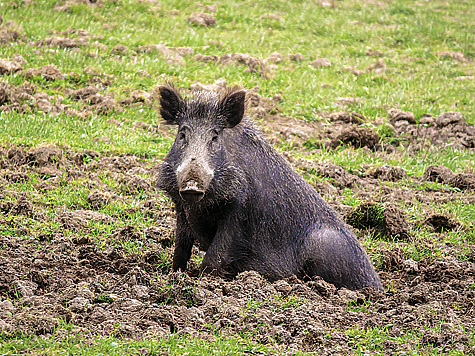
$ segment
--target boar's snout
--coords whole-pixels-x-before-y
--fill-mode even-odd
[[[180,188],[179,192],[182,199],[189,203],[194,203],[198,202],[204,197],[205,191],[199,187],[198,183],[196,180],[192,179],[190,180],[189,180]]]

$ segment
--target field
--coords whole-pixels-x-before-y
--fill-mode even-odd
[[[28,0],[0,2],[0,354],[42,355],[311,355],[475,355],[475,21],[475,0],[442,1],[406,0],[272,0],[196,2],[163,0]],[[367,251],[383,283],[385,291],[339,289],[320,279],[302,281],[294,277],[272,283],[250,270],[230,280],[200,274],[199,267],[205,253],[194,248],[186,273],[171,272],[176,214],[170,200],[154,184],[160,164],[174,141],[174,128],[163,125],[157,111],[157,84],[172,81],[186,98],[198,90],[222,91],[235,85],[247,89],[248,113],[268,140],[349,224]]]

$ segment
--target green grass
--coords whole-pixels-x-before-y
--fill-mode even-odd
[[[189,336],[175,336],[145,341],[124,340],[106,336],[102,338],[92,339],[84,339],[79,335],[73,333],[59,340],[55,340],[54,336],[39,338],[28,336],[17,339],[1,339],[0,352],[6,355],[12,354],[71,355],[81,355],[85,356],[102,354],[115,356],[128,355],[161,355],[165,354],[180,355],[231,355],[254,354],[278,355],[279,352],[268,346],[259,345],[247,340],[233,338],[222,340],[213,336],[214,342],[203,338],[197,338],[190,342]],[[294,355],[303,355],[303,353],[294,353]]]
[[[349,343],[356,352],[356,355],[364,355],[369,353],[386,352],[381,346],[384,343],[392,343],[396,345],[405,345],[407,351],[397,354],[402,355],[448,355],[452,356],[465,354],[460,350],[452,350],[450,347],[451,342],[444,342],[438,346],[430,345],[422,352],[418,349],[421,345],[425,329],[416,329],[405,333],[399,336],[395,336],[390,331],[392,324],[373,327],[366,330],[353,329],[346,331],[350,339]]]
[[[105,1],[103,7],[94,7],[81,4],[73,5],[71,13],[51,12],[56,1],[46,1],[36,5],[22,6],[4,6],[4,21],[14,19],[23,29],[23,33],[33,42],[50,36],[48,30],[63,31],[72,27],[85,29],[100,38],[96,40],[109,48],[102,49],[91,43],[78,53],[55,47],[39,56],[28,46],[18,42],[1,49],[4,58],[15,52],[22,54],[28,62],[27,68],[53,63],[65,74],[72,72],[79,73],[82,79],[87,76],[83,72],[86,67],[114,76],[113,85],[104,91],[121,96],[125,87],[148,90],[159,81],[170,77],[180,86],[188,86],[196,81],[209,82],[224,77],[231,83],[239,83],[249,88],[258,85],[262,94],[268,96],[281,92],[285,100],[281,105],[283,114],[317,120],[319,112],[339,110],[334,101],[338,97],[360,97],[363,102],[351,108],[370,117],[387,116],[383,104],[415,112],[417,118],[428,112],[435,115],[445,111],[461,111],[470,122],[475,122],[473,101],[470,95],[475,89],[473,80],[454,78],[473,75],[473,66],[439,55],[444,51],[462,51],[469,60],[475,56],[475,26],[471,20],[475,12],[472,1],[461,1],[448,5],[440,1],[425,3],[418,7],[408,0],[389,3],[384,6],[376,6],[356,1],[349,1],[335,9],[317,6],[311,1],[292,2],[260,0],[235,3],[230,1],[218,1],[217,25],[211,29],[189,24],[187,17],[201,9],[192,1],[175,2],[171,1],[162,2],[158,13],[147,11],[152,4]],[[161,43],[171,46],[191,46],[196,53],[219,55],[240,52],[264,58],[276,50],[284,55],[302,52],[305,60],[297,64],[286,60],[276,68],[274,79],[265,79],[254,73],[244,73],[244,67],[201,63],[188,56],[183,66],[169,65],[156,53],[138,54],[134,52],[140,45]],[[365,55],[367,49],[383,51],[387,70],[384,76],[366,73],[357,77],[341,70],[344,65],[354,66],[363,71],[378,59]],[[76,83],[68,78],[51,84],[38,78],[37,83],[50,94],[61,92],[52,87],[74,88]],[[333,63],[330,68],[312,68],[307,63],[318,57],[326,57]],[[129,47],[129,53],[117,59],[109,50],[119,43]],[[260,20],[259,16],[269,12],[279,12],[282,20]],[[219,48],[208,43],[210,39],[224,42],[226,46]],[[143,69],[152,75],[148,78],[139,77],[136,72]],[[176,17],[169,14],[173,8],[181,12]],[[151,114],[134,113],[133,117],[146,117]],[[21,82],[21,78],[10,76],[11,82]],[[407,61],[410,56],[419,59]],[[322,83],[331,85],[322,89]],[[105,22],[110,28],[102,28]]]
[[[70,12],[53,12],[53,6],[63,4],[56,0],[47,0],[29,4],[16,0],[0,4],[3,21],[15,20],[27,41],[38,41],[53,35],[50,31],[64,31],[72,28],[88,30],[94,37],[77,52],[55,47],[37,48],[23,41],[0,46],[0,58],[11,58],[15,52],[26,58],[25,68],[34,68],[49,64],[55,64],[66,78],[50,82],[38,76],[27,80],[20,73],[3,75],[0,79],[16,86],[26,82],[32,83],[36,89],[56,98],[63,96],[62,103],[82,114],[87,109],[85,103],[70,98],[70,91],[94,84],[95,70],[102,80],[110,80],[110,85],[99,85],[101,94],[113,96],[117,100],[128,98],[131,90],[151,91],[157,84],[170,80],[185,89],[195,82],[211,83],[221,78],[249,89],[258,86],[258,93],[267,98],[279,93],[283,98],[275,110],[285,116],[300,118],[310,122],[322,120],[322,113],[346,110],[363,114],[370,120],[388,118],[387,110],[394,107],[413,112],[418,120],[427,113],[434,115],[449,111],[461,111],[469,124],[475,124],[475,81],[466,77],[475,76],[475,4],[474,0],[444,1],[380,1],[381,6],[355,0],[336,1],[337,8],[318,6],[315,1],[285,0],[203,1],[204,5],[217,4],[217,26],[205,28],[189,23],[188,16],[202,10],[195,1],[162,0],[159,5],[146,2],[104,0],[103,6],[72,4]],[[101,114],[92,111],[83,116],[51,115],[33,110],[27,114],[0,112],[0,146],[6,150],[15,145],[30,147],[53,144],[67,151],[98,150],[102,155],[127,154],[158,161],[165,155],[173,142],[169,135],[163,135],[160,118],[154,108],[146,104]],[[0,232],[8,236],[17,236],[21,227],[28,227],[28,238],[36,239],[52,231],[61,231],[69,240],[83,235],[100,247],[120,246],[127,252],[140,254],[146,241],[144,230],[154,224],[153,216],[140,211],[141,204],[148,198],[146,194],[130,195],[123,183],[112,174],[98,173],[96,177],[120,198],[98,211],[118,219],[110,225],[92,222],[80,233],[63,228],[56,209],[90,209],[89,195],[95,187],[88,178],[60,182],[60,188],[45,192],[35,189],[44,180],[38,173],[31,173],[28,183],[0,182],[5,189],[22,192],[34,203],[42,206],[45,220],[22,216],[5,217],[12,224],[2,226]],[[168,350],[172,354],[266,354],[280,351],[233,338],[213,341],[175,336],[167,339],[147,341],[129,341],[111,337],[89,340],[74,335],[62,341],[24,336],[1,340],[0,353],[89,354],[127,355],[146,350],[151,356]],[[338,164],[354,174],[364,174],[372,167],[382,165],[401,166],[411,178],[421,176],[429,165],[441,164],[457,172],[474,168],[475,153],[447,148],[408,152],[401,147],[393,155],[341,146],[334,150],[322,148],[312,153],[292,148],[287,142],[276,147],[294,156],[309,158],[321,164]],[[475,242],[474,230],[446,232],[443,237],[414,225],[409,241],[384,241],[372,232],[362,232],[359,236],[377,266],[381,264],[380,247],[400,247],[407,257],[417,261],[434,259],[447,253],[445,245],[460,246],[459,257],[465,260],[468,244]],[[430,212],[443,212],[469,227],[475,220],[474,201],[448,199],[445,203],[415,201],[401,206],[411,224],[423,220]],[[211,55],[242,53],[265,59],[275,50],[283,55],[283,59],[267,78],[245,70],[245,66],[198,62],[194,58],[195,54]],[[394,338],[382,327],[365,331],[353,330],[347,333],[357,354],[379,351],[384,339],[401,343],[417,341],[421,331]],[[163,44],[169,46],[190,46],[194,55],[183,58],[184,64],[170,64],[157,52],[143,53],[137,50],[146,44]],[[461,193],[446,184],[405,180],[380,183],[393,188],[408,188],[415,193],[432,192]],[[267,301],[250,301],[249,308],[268,307],[274,310],[298,307],[300,299],[284,298]],[[112,230],[134,225],[141,235],[138,240],[109,241]],[[356,207],[368,199],[347,188],[339,201],[346,205]],[[163,273],[170,269],[170,252],[162,248],[156,265]],[[386,143],[399,140],[385,124],[373,126]],[[381,58],[388,67],[383,75],[365,70]],[[345,107],[338,106],[337,97],[359,97],[359,103]],[[315,68],[309,63],[317,58],[329,58],[332,67]],[[464,53],[466,61],[459,61],[442,54],[445,50]],[[118,56],[111,51],[118,43],[128,47],[128,54]],[[350,65],[364,72],[359,77],[342,69]],[[276,13],[282,20],[260,19],[264,13]],[[289,61],[287,55],[303,53],[302,62]],[[304,176],[311,182],[326,179],[309,172]],[[137,120],[150,125],[150,131],[135,127]],[[381,57],[365,55],[369,49],[385,53]],[[427,351],[428,356],[444,351],[436,348]],[[316,142],[309,141],[303,145],[311,150]],[[16,201],[17,197],[8,195],[2,201]],[[164,208],[171,205],[165,197],[161,202]],[[224,42],[223,47],[212,44],[210,40]],[[199,257],[193,256],[197,265],[202,261]],[[413,351],[418,353],[420,347],[415,343]],[[174,9],[180,11],[176,16],[169,13]],[[144,69],[150,76],[138,75]]]

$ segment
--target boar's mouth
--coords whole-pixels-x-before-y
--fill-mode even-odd
[[[197,181],[193,180],[190,180],[185,183],[183,187],[180,188],[179,192],[182,199],[188,203],[194,203],[198,202],[204,197],[205,193],[203,189],[199,188]]]

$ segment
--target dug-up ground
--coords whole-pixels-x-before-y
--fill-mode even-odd
[[[323,355],[354,354],[354,341],[349,331],[379,328],[387,333],[388,339],[380,345],[380,354],[399,354],[416,349],[460,350],[465,354],[475,354],[469,333],[475,329],[475,250],[473,240],[461,245],[438,244],[446,231],[457,230],[469,235],[474,226],[467,226],[443,214],[429,214],[423,221],[409,221],[399,206],[418,202],[428,206],[452,200],[474,203],[475,175],[471,172],[453,172],[444,166],[431,166],[419,177],[408,176],[402,168],[387,166],[370,168],[363,174],[352,173],[339,166],[319,163],[304,156],[345,143],[367,151],[369,155],[400,155],[450,144],[462,150],[475,150],[475,127],[467,124],[460,113],[446,113],[436,117],[428,115],[417,124],[412,113],[390,110],[388,118],[395,137],[405,137],[396,143],[382,144],[377,133],[363,125],[367,118],[355,113],[341,112],[326,115],[327,125],[305,123],[271,114],[276,98],[264,99],[253,93],[250,111],[254,117],[266,117],[267,124],[261,128],[273,143],[288,142],[299,155],[284,155],[301,174],[310,173],[322,177],[314,186],[342,215],[360,238],[371,228],[380,241],[371,253],[386,292],[369,289],[354,291],[339,289],[318,278],[306,281],[290,278],[270,283],[253,271],[244,272],[231,281],[199,274],[197,262],[204,254],[195,248],[186,273],[171,273],[169,260],[173,250],[174,213],[170,204],[152,184],[161,160],[100,154],[94,151],[77,152],[50,146],[27,148],[11,146],[0,149],[0,241],[0,328],[7,334],[53,335],[60,341],[72,332],[90,338],[106,335],[129,338],[161,338],[173,334],[209,339],[244,336],[258,343],[273,345],[284,353],[300,350],[313,351]],[[68,206],[46,203],[40,198],[66,188],[74,183],[87,190],[87,202],[76,202]],[[95,236],[92,231],[95,227],[114,226],[122,219],[133,214],[153,219],[152,226],[142,230],[132,224],[112,229],[108,235]],[[140,199],[138,206],[104,214],[104,207],[125,198]],[[405,247],[413,245],[423,246],[426,251],[437,250],[437,257],[414,260]],[[343,192],[348,189],[367,203],[355,208],[341,204]],[[427,228],[433,239],[418,242],[414,231]],[[455,189],[425,189],[423,182],[441,182]],[[391,340],[413,332],[419,333],[419,337],[402,344]],[[382,206],[384,211],[381,224],[368,216]],[[43,222],[47,228],[40,232],[31,230],[30,221]],[[123,241],[141,245],[133,252],[124,246]],[[117,182],[116,188],[104,183],[104,175]],[[402,179],[413,182],[404,186],[388,184]],[[25,188],[32,179],[40,179],[29,191]],[[18,93],[7,88],[10,92],[13,104]]]

